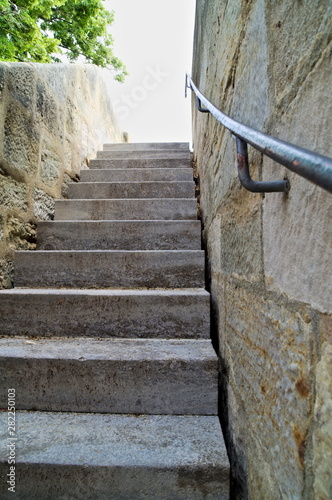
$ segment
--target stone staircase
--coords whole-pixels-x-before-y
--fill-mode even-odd
[[[81,182],[70,185],[69,200],[56,200],[54,221],[38,223],[37,251],[17,251],[15,265],[15,289],[0,291],[0,342],[1,408],[7,409],[8,388],[15,388],[16,406],[15,453],[16,495],[8,491],[8,440],[7,411],[1,413],[1,497],[28,500],[76,499],[81,500],[124,500],[229,499],[229,466],[217,415],[217,358],[209,338],[209,295],[204,289],[204,261],[188,145],[182,143],[106,145],[87,170],[81,171]]]

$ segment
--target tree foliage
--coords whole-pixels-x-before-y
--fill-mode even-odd
[[[55,62],[60,62],[60,54],[65,54],[70,61],[75,62],[82,55],[85,62],[112,69],[115,74],[115,79],[122,81],[127,73],[124,65],[113,53],[113,38],[108,32],[108,28],[114,21],[114,12],[107,11],[103,5],[103,0],[44,0],[18,0],[14,3],[9,0],[0,0],[0,60],[5,61],[38,62],[42,63]]]

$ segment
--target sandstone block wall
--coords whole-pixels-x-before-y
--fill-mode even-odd
[[[193,141],[201,192],[201,209],[213,306],[214,340],[220,355],[220,414],[231,460],[233,498],[258,500],[332,498],[332,226],[332,195],[249,148],[252,177],[258,180],[290,179],[290,193],[253,194],[241,187],[237,177],[234,138],[210,115],[198,113],[193,106]],[[197,0],[193,72],[193,80],[207,98],[233,118],[273,136],[332,157],[331,131],[332,127],[332,4],[327,0],[311,0],[270,2],[266,0]]]
[[[13,271],[12,261],[14,249],[33,249],[35,245],[36,222],[53,218],[54,198],[66,197],[66,187],[71,180],[78,180],[80,168],[88,168],[89,159],[93,158],[104,142],[118,142],[123,139],[116,122],[101,71],[96,66],[88,65],[8,63],[0,63],[0,288],[12,287]]]

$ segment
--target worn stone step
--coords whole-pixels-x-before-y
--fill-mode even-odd
[[[197,202],[195,198],[179,199],[172,198],[156,199],[129,199],[95,200],[55,200],[55,220],[193,220],[197,219]]]
[[[184,150],[189,151],[189,142],[157,142],[155,143],[121,143],[103,144],[103,150],[121,151],[123,150],[127,151],[146,150]]]
[[[191,153],[188,151],[180,151],[154,150],[156,151],[150,150],[152,151],[130,151],[132,152],[124,151],[97,151],[97,159],[102,159],[107,158],[114,159],[118,158],[119,159],[155,159],[159,158],[164,159],[187,159],[187,160],[191,158]]]
[[[98,412],[105,413],[217,415],[218,379],[218,359],[210,340],[140,339],[119,339],[63,338],[41,339],[33,341],[22,338],[1,338],[0,343],[0,370],[2,383],[0,402],[2,410],[6,407],[8,387],[16,388],[19,392],[16,403],[16,409],[48,411]]]
[[[78,336],[84,337],[147,338],[210,338],[210,295],[203,289],[163,290],[131,290],[25,289],[16,288],[0,291],[0,336],[11,336],[49,337],[53,336],[64,337]]]
[[[82,170],[80,176],[81,182],[130,182],[137,181],[135,182],[158,181],[170,182],[179,181],[193,181],[193,174],[192,170],[185,168],[130,168],[132,169],[125,168],[123,169],[98,169]]]
[[[201,250],[201,228],[200,221],[153,221],[43,221],[38,223],[37,230],[37,249],[42,250],[149,250]]]
[[[199,250],[151,251],[95,251],[91,250],[83,251],[69,251],[61,250],[48,251],[38,250],[36,251],[19,251],[15,253],[14,282],[16,287],[47,288],[57,287],[82,288],[204,288],[204,252]]]
[[[16,413],[19,436],[19,451],[16,455],[17,489],[21,499],[37,500],[54,499],[107,500],[224,500],[229,500],[229,463],[218,420],[215,416],[142,416],[69,413],[27,412]],[[8,473],[8,449],[2,445],[0,452],[1,477],[5,478]],[[7,414],[3,411],[0,415],[2,443],[6,442],[8,435]],[[18,496],[8,491],[8,497],[3,496],[4,500],[11,499]],[[7,488],[2,489],[3,495]]]
[[[159,158],[136,158],[132,159],[132,158],[125,157],[121,159],[112,157],[112,159],[94,159],[89,162],[90,169],[104,169],[145,168],[149,169],[154,168],[188,168],[192,169],[192,163],[190,158]]]
[[[97,182],[75,183],[70,183],[67,196],[71,199],[119,199],[130,198],[134,199],[169,198],[194,198],[195,194],[195,187],[193,181],[185,182],[158,182]]]

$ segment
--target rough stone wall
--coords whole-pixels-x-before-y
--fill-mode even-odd
[[[80,168],[88,168],[88,162],[102,146],[103,142],[118,142],[123,139],[116,123],[101,72],[96,66],[88,65],[8,63],[0,63],[0,288],[12,287],[13,271],[12,261],[14,249],[34,249],[36,222],[53,218],[54,198],[66,197],[66,188],[71,179],[78,180]]]
[[[208,253],[208,271],[212,296],[214,324],[213,337],[220,354],[220,413],[232,466],[232,496],[239,499],[313,499],[326,500],[332,497],[332,195],[249,148],[251,174],[256,180],[290,179],[290,193],[253,194],[240,187],[235,166],[235,140],[211,115],[198,113],[193,105],[193,141],[201,192],[201,208],[205,242]],[[193,80],[207,98],[224,112],[244,123],[281,139],[332,157],[331,131],[332,127],[332,3],[328,0],[283,0],[279,2],[264,0],[197,0],[193,72]]]

